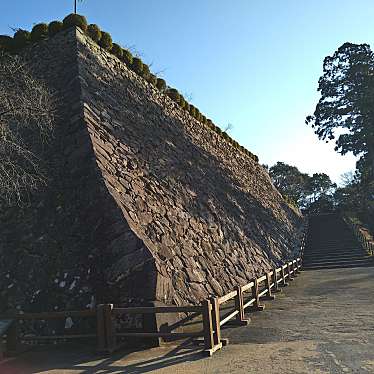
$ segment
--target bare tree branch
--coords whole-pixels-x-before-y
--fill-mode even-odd
[[[18,56],[13,56],[6,54],[0,54],[0,198],[8,203],[20,203],[25,195],[46,183],[46,177],[41,156],[44,145],[49,141],[53,133],[55,110],[55,101],[52,93],[40,81],[36,80],[28,70],[24,61]]]

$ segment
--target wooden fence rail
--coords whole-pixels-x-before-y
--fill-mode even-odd
[[[264,309],[263,300],[273,300],[276,293],[281,292],[281,287],[287,286],[297,275],[302,270],[301,257],[298,258],[268,272],[244,285],[238,285],[234,290],[223,296],[206,299],[198,306],[170,306],[148,307],[130,307],[124,308],[116,307],[112,304],[106,304],[98,305],[95,310],[13,314],[0,316],[0,319],[11,319],[13,323],[6,333],[7,352],[16,352],[21,341],[37,341],[67,339],[97,338],[97,351],[109,354],[120,347],[119,338],[127,337],[181,339],[186,338],[204,338],[204,353],[210,356],[227,344],[227,340],[221,338],[221,328],[228,323],[236,325],[247,325],[250,319],[245,316],[246,311],[260,311]],[[159,331],[153,332],[117,332],[115,324],[116,316],[124,314],[158,314],[161,313],[191,313],[195,316],[202,316],[202,330],[197,332],[188,332],[184,333]],[[18,322],[22,320],[41,320],[64,319],[68,317],[96,318],[96,332],[89,334],[50,336],[32,336],[20,337]],[[226,314],[221,317],[221,306],[231,301],[233,306]]]
[[[374,255],[374,243],[373,241],[369,241],[367,237],[363,234],[361,230],[359,230],[363,227],[355,223],[348,217],[343,217],[344,221],[350,226],[354,233],[354,234],[363,247],[367,252],[368,254],[373,255]]]

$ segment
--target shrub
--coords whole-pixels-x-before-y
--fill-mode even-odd
[[[222,131],[218,126],[214,125],[214,130],[219,134],[223,133],[222,132]]]
[[[228,134],[226,133],[228,132],[222,132],[222,134],[223,138],[228,139],[230,138]]]
[[[177,90],[173,88],[169,88],[166,92],[167,95],[173,100],[178,103],[179,103],[180,99],[180,95],[178,91]]]
[[[30,34],[29,32],[25,30],[20,29],[15,32],[13,40],[13,45],[15,48],[16,49],[20,49],[24,47],[30,43]]]
[[[135,57],[134,59],[133,57],[133,62],[131,66],[132,70],[138,74],[141,75],[143,70],[143,63],[140,58]]]
[[[102,36],[102,33],[98,25],[94,24],[89,24],[87,28],[87,32],[88,36],[96,42],[98,43],[100,40]]]
[[[149,76],[148,82],[152,84],[154,86],[158,85],[157,84],[157,77],[153,74],[151,73]]]
[[[187,103],[183,96],[181,94],[179,100],[179,104],[183,110],[184,108],[185,110]]]
[[[131,66],[133,62],[133,57],[131,53],[131,52],[126,49],[121,50],[123,51],[122,60],[123,61],[125,62],[127,66],[131,67]]]
[[[191,104],[190,103],[189,112],[192,117],[194,117],[196,114],[196,108]]]
[[[184,109],[188,112],[190,111],[190,105],[186,100],[186,104]]]
[[[71,14],[67,16],[66,16],[63,21],[63,28],[66,29],[76,26],[79,27],[85,32],[87,31],[87,21],[85,17],[77,14]]]
[[[197,121],[198,119],[199,121],[200,113],[198,109],[199,108],[195,108],[195,113],[194,117]]]
[[[48,36],[48,25],[44,23],[40,23],[40,24],[35,25],[32,30],[30,35],[32,43],[33,42],[37,42],[41,40],[46,39]]]
[[[206,122],[208,126],[212,129],[214,129],[214,125],[211,119],[207,119],[207,121]]]
[[[123,49],[117,44],[115,43],[114,42],[111,50],[111,54],[112,53],[120,59],[122,59],[123,55]]]
[[[13,38],[7,35],[0,35],[0,50],[8,52],[12,51],[14,44],[14,42]]]
[[[164,91],[166,88],[166,84],[165,80],[161,78],[157,78],[157,82],[156,86],[160,91]]]
[[[113,45],[111,35],[108,33],[104,31],[101,32],[101,37],[99,43],[100,46],[105,49],[109,51],[111,50]]]
[[[146,80],[148,80],[151,73],[148,65],[147,64],[143,64],[143,66],[142,73],[140,75]]]
[[[48,33],[51,37],[55,35],[62,30],[63,26],[63,23],[59,21],[52,21],[48,26]]]

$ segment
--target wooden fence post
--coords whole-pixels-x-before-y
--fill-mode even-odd
[[[102,304],[97,306],[97,351],[100,353],[112,353],[116,348],[116,339],[115,324],[113,323],[112,314],[113,304]]]
[[[6,350],[10,355],[16,355],[20,348],[19,339],[19,322],[18,320],[14,320],[8,329],[7,333]]]
[[[297,277],[297,269],[295,265],[296,260],[294,260],[293,259],[292,264],[293,277]]]
[[[236,288],[235,305],[236,310],[240,311],[239,312],[236,316],[236,317],[235,321],[232,321],[232,324],[241,325],[241,326],[245,325],[245,326],[249,324],[250,320],[245,318],[244,304],[242,287],[238,285]]]
[[[96,311],[97,334],[97,351],[98,353],[102,353],[106,352],[106,341],[105,332],[104,311],[104,306],[105,305],[101,304],[97,306]]]
[[[215,338],[214,335],[213,328],[212,309],[212,305],[210,300],[204,300],[202,304],[203,308],[203,320],[204,342],[204,353],[209,356],[212,356],[214,352],[222,347],[222,343],[218,341],[218,337],[217,333]],[[215,323],[219,322],[219,309],[218,311],[218,317],[215,312]],[[219,328],[216,333],[221,330]],[[218,304],[218,299],[217,302]]]
[[[274,300],[275,298],[276,297],[272,295],[271,284],[271,276],[269,272],[266,273],[265,286],[268,290],[266,294],[267,295],[264,295],[263,299],[270,300]]]
[[[291,272],[290,261],[289,263],[288,261],[287,266],[288,280],[291,281],[293,281],[294,280],[292,275]]]
[[[212,319],[212,315],[211,311],[212,307],[210,301],[208,300],[204,300],[203,303],[203,320],[204,338],[204,342],[205,350],[207,350],[212,349],[214,345],[213,332]]]
[[[274,267],[273,270],[273,278],[274,288],[273,293],[278,293],[282,291],[279,287],[278,280],[278,276],[276,267]]]
[[[116,339],[115,324],[113,321],[112,314],[113,304],[105,304],[104,307],[105,332],[107,345],[107,350],[110,354],[111,353],[116,349]]]
[[[212,307],[212,323],[214,332],[213,339],[214,345],[219,345],[217,344],[222,343],[223,345],[227,345],[228,343],[228,339],[222,339],[221,335],[220,318],[219,300],[218,297],[212,297],[210,301],[211,301]]]
[[[300,260],[298,257],[296,260],[296,265],[297,273],[300,274],[301,270],[300,264]]]
[[[255,300],[253,306],[250,308],[254,311],[260,311],[264,310],[265,306],[261,304],[260,305],[259,293],[259,289],[257,277],[253,279],[254,284],[252,287],[252,298]]]
[[[287,283],[286,281],[286,277],[285,270],[282,264],[281,268],[282,282],[282,287],[285,287],[289,285],[288,281]]]

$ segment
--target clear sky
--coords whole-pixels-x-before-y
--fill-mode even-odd
[[[306,115],[313,113],[318,98],[317,83],[322,71],[322,63],[325,56],[331,54],[345,41],[374,44],[374,0],[191,0],[186,1],[164,0],[86,0],[79,4],[79,13],[85,15],[90,23],[96,23],[103,29],[110,32],[115,41],[136,50],[146,63],[151,63],[153,72],[161,72],[168,84],[175,87],[183,94],[192,96],[192,102],[206,115],[223,128],[230,122],[233,126],[230,135],[259,156],[260,162],[271,165],[278,160],[295,165],[303,172],[325,172],[339,183],[341,173],[354,169],[356,159],[352,156],[341,156],[333,151],[333,147],[318,140],[311,129],[304,124]],[[36,23],[61,19],[73,10],[73,0],[16,0],[8,1],[2,0],[0,15],[0,34],[12,34],[11,28],[30,28]]]

